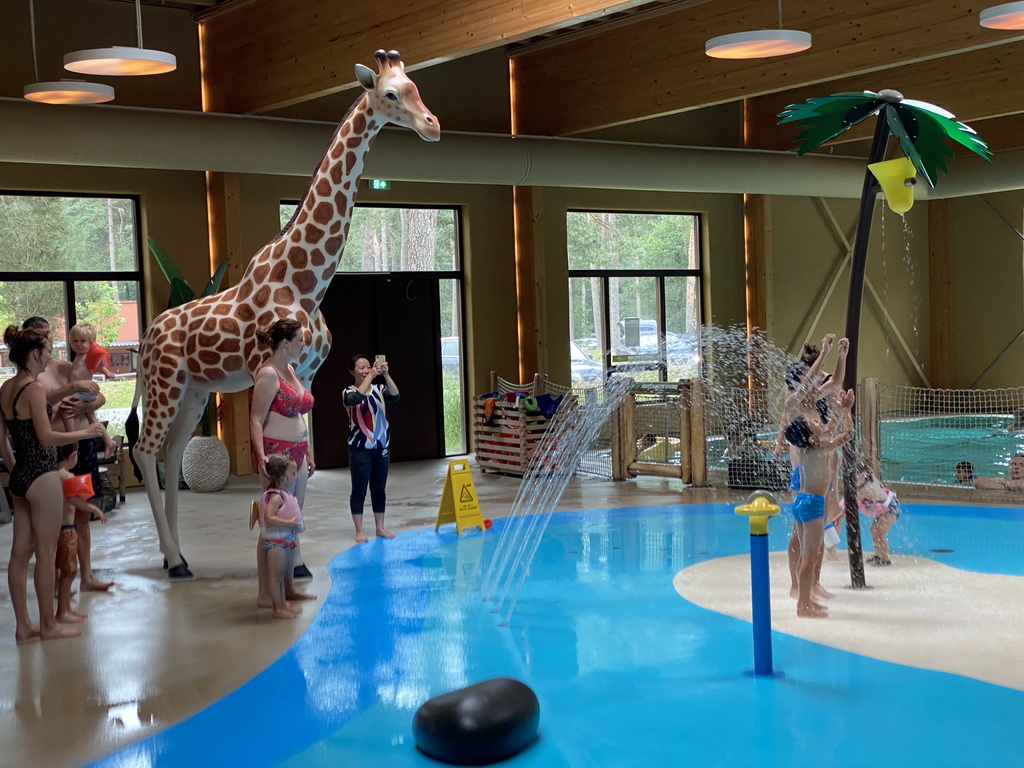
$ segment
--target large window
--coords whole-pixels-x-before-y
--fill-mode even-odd
[[[138,205],[134,198],[5,193],[0,196],[0,327],[21,323],[26,317],[41,316],[51,322],[55,357],[67,359],[66,333],[75,323],[89,323],[96,327],[99,343],[109,350],[117,380],[100,384],[108,403],[97,415],[110,423],[111,434],[123,433],[123,423],[133,395],[135,381],[120,381],[134,377],[134,364],[140,336],[142,274],[139,264]],[[5,376],[14,372],[6,358],[6,348],[0,348],[0,373]]]
[[[441,369],[446,451],[450,456],[466,452],[462,327],[462,281],[458,210],[454,208],[434,208],[360,205],[355,208],[346,245],[337,272],[360,273],[430,273],[438,282],[440,324],[437,333],[437,353]],[[280,205],[280,216],[282,228],[291,220],[297,204],[293,202]]]
[[[701,276],[700,241],[700,220],[698,215],[571,211],[567,215],[571,349],[569,354],[577,356],[580,349],[609,371],[626,366],[637,380],[665,381],[696,376],[700,369]],[[573,380],[578,387],[591,383],[576,371],[581,367],[573,362]]]

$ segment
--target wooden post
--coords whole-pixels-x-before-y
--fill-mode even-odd
[[[622,437],[624,413],[628,405],[625,397],[617,406],[610,419],[610,436],[612,480],[626,480],[626,474],[622,458]]]
[[[861,424],[862,444],[862,452],[865,458],[871,465],[876,477],[879,476],[879,422],[880,392],[878,379],[873,378],[865,378],[861,384],[861,391],[857,398],[860,404],[859,412]]]
[[[680,455],[680,476],[683,483],[688,484],[692,483],[692,440],[691,435],[692,427],[690,414],[692,406],[691,383],[681,379],[679,383]]]
[[[625,476],[635,477],[635,473],[630,470],[630,466],[635,463],[637,457],[635,420],[636,400],[634,395],[630,392],[623,401],[623,411],[622,428],[620,433],[621,439],[621,458]]]
[[[691,412],[690,416],[691,426],[690,441],[691,463],[691,478],[693,487],[704,487],[708,486],[705,434],[706,430],[705,417],[705,392],[703,379],[693,379],[691,383]]]
[[[238,284],[247,266],[241,259],[241,211],[238,173],[208,172],[206,176],[207,184],[207,202],[210,226],[211,272],[224,261],[230,261],[222,289]],[[248,391],[214,395],[218,399],[220,422],[220,436],[228,449],[231,471],[234,475],[246,475],[254,473],[249,425],[249,408]]]

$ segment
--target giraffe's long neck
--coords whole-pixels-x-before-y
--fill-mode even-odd
[[[347,240],[358,183],[363,169],[366,153],[385,122],[371,108],[365,93],[353,106],[339,126],[292,219],[275,241],[288,243],[286,255],[296,273],[293,281],[302,297],[312,301],[313,307],[306,300],[301,303],[310,315],[320,303],[337,269]],[[295,245],[305,251],[305,260],[295,250]]]

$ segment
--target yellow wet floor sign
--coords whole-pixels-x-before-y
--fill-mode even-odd
[[[450,461],[439,509],[435,531],[443,524],[455,522],[458,535],[470,527],[478,527],[484,531],[484,524],[468,461],[462,460]]]

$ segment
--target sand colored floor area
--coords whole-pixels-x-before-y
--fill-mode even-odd
[[[928,559],[893,555],[892,567],[866,567],[869,589],[851,589],[846,553],[840,550],[838,562],[824,562],[821,583],[836,596],[828,601],[830,617],[822,620],[797,618],[794,600],[789,597],[790,584],[785,551],[770,553],[772,625],[773,630],[842,650],[913,667],[952,673],[1024,691],[1024,666],[1020,662],[1020,641],[1024,627],[1024,602],[1020,598],[1024,580],[1018,576],[984,574],[960,570]],[[747,621],[751,619],[750,568],[748,555],[716,558],[679,571],[674,578],[675,589],[683,598],[702,607]]]

